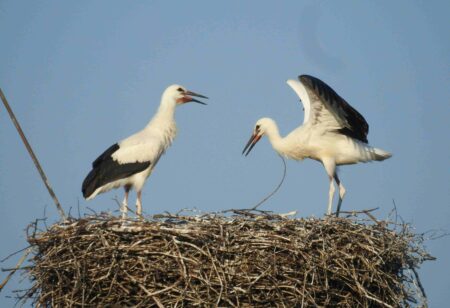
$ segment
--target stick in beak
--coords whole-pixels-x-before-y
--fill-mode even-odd
[[[242,154],[246,153],[245,154],[245,156],[247,156],[256,144],[261,138],[261,135],[259,135],[256,133],[254,133],[250,138],[244,149],[242,153]],[[245,153],[245,151],[247,150],[248,147],[248,151]]]
[[[207,99],[209,98],[205,96],[191,91],[186,91],[185,94],[186,94],[185,98],[187,101],[185,102],[195,102],[200,104],[207,105],[207,104],[196,99],[191,96],[194,96],[203,98]]]

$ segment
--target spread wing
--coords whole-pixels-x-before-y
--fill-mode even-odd
[[[300,75],[298,80],[288,80],[288,83],[300,98],[304,107],[304,124],[309,123],[316,126],[320,126],[330,131],[334,131],[358,140],[365,143],[368,143],[367,137],[369,128],[368,124],[362,115],[349,104],[330,87],[319,79],[308,75]]]

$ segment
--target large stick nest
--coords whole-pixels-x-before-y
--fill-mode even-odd
[[[422,237],[411,232],[408,225],[366,220],[360,218],[290,219],[275,215],[246,215],[224,216],[220,215],[182,216],[165,215],[145,221],[122,220],[103,213],[54,225],[44,230],[38,230],[35,223],[28,229],[28,241],[35,248],[28,271],[33,283],[23,298],[32,298],[36,306],[68,307],[72,306],[157,307],[211,306],[242,307],[315,307],[319,306],[348,307],[406,307],[426,305],[426,298],[415,269],[424,261],[432,258],[422,248]]]

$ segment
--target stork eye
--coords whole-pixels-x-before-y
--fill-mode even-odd
[[[255,129],[257,132],[260,128],[260,125],[256,125]]]
[[[182,92],[183,92],[183,89],[181,87],[177,89],[177,91]]]

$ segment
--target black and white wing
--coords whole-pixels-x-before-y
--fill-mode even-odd
[[[349,104],[341,97],[329,86],[319,79],[308,75],[300,75],[298,80],[288,80],[287,82],[298,95],[304,107],[304,124],[308,123],[322,127],[330,131],[334,131],[358,140],[365,143],[369,143],[367,137],[369,128],[368,124],[362,115]]]
[[[117,154],[128,151],[116,143],[103,152],[92,164],[92,169],[83,181],[82,188],[82,193],[85,198],[89,198],[94,193],[96,189],[114,181],[126,178],[143,171],[149,167],[152,161],[139,161],[131,157],[126,161],[122,161],[116,158]]]

